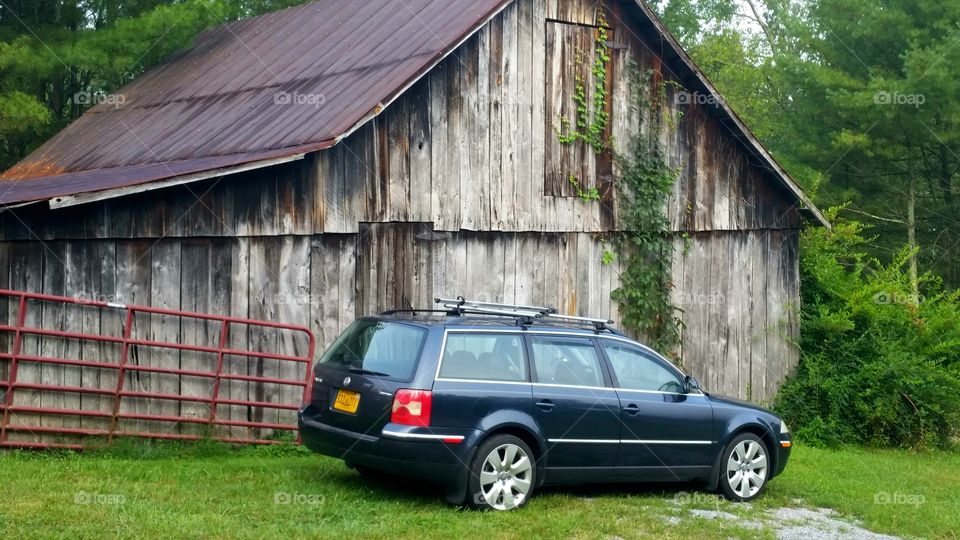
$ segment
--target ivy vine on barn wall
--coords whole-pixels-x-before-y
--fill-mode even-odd
[[[610,119],[606,81],[610,59],[609,30],[607,19],[601,10],[598,16],[592,71],[594,83],[592,99],[587,99],[586,82],[579,74],[575,79],[574,99],[577,107],[577,119],[560,118],[559,142],[563,144],[587,143],[597,156],[611,155],[617,165],[614,177],[615,192],[618,199],[618,232],[613,233],[608,241],[612,249],[604,250],[602,264],[611,264],[617,257],[623,262],[619,287],[610,296],[619,303],[624,328],[646,339],[652,347],[678,360],[675,352],[679,344],[682,323],[678,316],[679,309],[671,303],[671,269],[673,254],[673,235],[666,212],[667,202],[682,167],[671,167],[660,139],[662,129],[675,129],[678,117],[663,112],[667,88],[672,82],[656,82],[652,70],[642,73],[632,67],[631,103],[623,108],[638,110],[641,118],[638,134],[624,152],[616,151],[614,142],[605,136]],[[569,174],[568,180],[579,198],[602,203],[599,191],[594,187],[585,189],[575,174]],[[578,66],[584,61],[583,54],[577,54]]]
[[[613,236],[613,244],[624,261],[620,277],[620,286],[611,295],[619,303],[624,326],[642,336],[657,350],[680,361],[675,352],[680,341],[682,322],[678,316],[679,310],[671,301],[672,280],[671,275],[674,244],[674,237],[666,211],[668,200],[684,165],[672,167],[660,137],[661,131],[675,129],[679,117],[670,114],[664,104],[670,82],[656,83],[653,71],[634,75],[631,95],[641,116],[639,132],[627,150],[615,156],[618,170],[614,178],[619,204],[619,232]]]
[[[597,17],[598,28],[596,29],[594,54],[591,71],[594,82],[591,101],[587,99],[587,82],[579,72],[579,68],[585,61],[583,51],[577,51],[575,62],[578,69],[575,79],[574,99],[576,107],[575,127],[569,118],[561,117],[558,138],[562,144],[572,144],[578,141],[582,141],[590,146],[598,156],[609,150],[609,142],[605,136],[609,121],[606,82],[610,58],[609,35],[609,26],[605,15],[601,9]]]

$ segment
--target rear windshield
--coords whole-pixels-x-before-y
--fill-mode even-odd
[[[412,378],[427,335],[427,329],[393,322],[366,320],[357,320],[341,334],[319,361],[324,363],[339,364],[349,367],[366,370],[374,374],[399,379],[408,380]]]

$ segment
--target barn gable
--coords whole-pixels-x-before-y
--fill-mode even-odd
[[[544,174],[544,188],[529,192],[531,205],[538,206],[538,193],[570,197],[573,193],[564,171],[608,183],[612,164],[581,151],[575,156],[553,136],[558,118],[571,116],[574,75],[590,76],[574,57],[591,49],[598,16],[610,18],[614,60],[608,67],[608,82],[616,95],[609,112],[617,121],[610,134],[622,142],[629,141],[636,127],[629,111],[611,110],[625,103],[629,90],[627,62],[633,60],[677,82],[687,91],[712,98],[703,106],[693,102],[692,113],[710,115],[717,120],[697,129],[716,129],[741,144],[736,153],[747,156],[767,178],[738,191],[736,185],[718,185],[720,196],[780,191],[777,196],[826,224],[824,218],[736,116],[644,3],[627,1],[566,0],[453,2],[379,0],[371,2],[318,2],[211,29],[198,36],[195,45],[116,92],[123,100],[100,104],[0,177],[11,182],[0,195],[0,204],[14,205],[47,199],[54,208],[277,165],[335,145],[406,96],[450,111],[447,118],[419,118],[439,130],[438,121],[478,123],[464,126],[483,140],[471,151],[476,162],[459,163],[459,175],[477,175],[482,185],[499,171],[485,171],[483,161],[518,159],[521,171],[528,167],[535,183]],[[528,143],[536,154],[502,152],[496,145],[509,147],[518,140]],[[460,225],[471,230],[482,226],[487,217],[467,214]],[[678,192],[674,223],[679,225],[679,207],[701,204]],[[454,217],[437,212],[423,217],[445,228]],[[453,175],[440,164],[431,162],[431,174]],[[427,85],[439,72],[447,73],[445,85]],[[611,225],[610,215],[586,217]],[[510,16],[495,17],[509,5]],[[394,113],[406,120],[407,110]],[[752,171],[741,166],[740,177]],[[519,220],[520,228],[535,225]],[[457,49],[468,38],[473,44]],[[570,217],[568,207],[557,212]],[[407,174],[428,172],[422,167]],[[515,142],[503,138],[521,135]]]

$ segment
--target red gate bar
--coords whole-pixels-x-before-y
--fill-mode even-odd
[[[118,435],[158,439],[198,440],[203,437],[197,435],[146,431],[118,431],[118,420],[126,419],[163,422],[295,431],[296,424],[217,419],[218,405],[253,407],[282,410],[298,410],[301,403],[284,403],[220,398],[220,388],[223,380],[303,387],[302,402],[309,400],[312,383],[312,361],[315,350],[315,337],[308,327],[274,322],[141,306],[130,305],[0,289],[0,297],[18,299],[16,325],[0,325],[0,332],[13,333],[13,343],[10,352],[0,352],[0,361],[10,361],[8,380],[0,380],[0,389],[5,389],[5,399],[0,406],[3,412],[0,424],[0,447],[83,449],[86,445],[43,442],[9,440],[10,432],[106,437],[108,442]],[[96,308],[126,310],[126,315],[121,337],[31,327],[25,324],[29,301],[56,303]],[[153,314],[220,323],[219,343],[214,347],[132,338],[132,330],[137,314]],[[116,370],[117,378],[114,388],[92,388],[17,381],[19,365],[25,362]],[[24,335],[44,336],[121,345],[120,357],[114,362],[73,359],[21,354]],[[307,337],[307,354],[300,356],[227,348],[231,325],[287,331]],[[132,371],[213,379],[212,395],[208,397],[124,390],[125,373]],[[137,346],[216,354],[216,368],[208,371],[129,364],[130,346]],[[14,405],[15,389],[45,392],[56,392],[113,396],[110,412],[104,411]],[[224,359],[229,356],[236,356],[305,364],[305,373],[302,379],[295,379],[224,373]],[[205,418],[121,412],[124,397],[209,404],[210,412]],[[15,413],[106,418],[110,420],[110,429],[101,429],[13,424],[10,417]],[[251,438],[214,437],[214,440],[233,443],[276,444],[274,440]]]

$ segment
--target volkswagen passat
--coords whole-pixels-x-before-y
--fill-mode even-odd
[[[300,411],[299,424],[304,443],[314,451],[341,459],[361,472],[380,471],[444,485],[449,502],[506,511],[525,505],[539,486],[584,483],[700,481],[735,502],[758,498],[770,480],[783,471],[790,453],[791,437],[785,423],[772,412],[751,404],[702,392],[698,383],[656,352],[610,328],[608,321],[561,316],[550,308],[469,302],[460,299],[439,301],[446,309],[428,312],[396,311],[357,320],[334,342],[315,366],[312,400]]]

